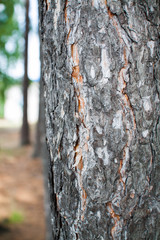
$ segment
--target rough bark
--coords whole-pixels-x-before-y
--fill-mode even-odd
[[[25,43],[24,60],[24,71],[23,86],[23,117],[22,121],[21,136],[21,144],[24,145],[28,144],[30,143],[29,132],[28,113],[28,88],[29,84],[28,73],[28,43],[29,25],[29,0],[26,0],[26,8],[25,25]]]
[[[50,175],[53,239],[58,240],[86,240],[99,239],[103,240],[138,239],[160,239],[160,185],[159,169],[160,147],[159,95],[160,87],[158,27],[160,10],[158,1],[123,0],[119,1],[107,0],[81,0],[51,1],[40,1],[41,34],[43,57],[43,74],[45,87],[47,139],[51,160]]]

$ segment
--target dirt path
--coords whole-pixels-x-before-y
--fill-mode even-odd
[[[43,203],[43,197],[44,193],[43,184],[42,165],[40,159],[31,157],[33,150],[31,146],[23,147],[19,147],[19,130],[16,129],[0,128],[0,240],[44,240],[45,238],[44,210]]]

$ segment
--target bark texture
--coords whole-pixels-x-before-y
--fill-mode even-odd
[[[160,173],[160,125],[159,116],[160,112],[159,99],[160,84],[158,27],[160,10],[158,0],[147,1],[133,0],[71,0],[48,0],[44,1],[40,0],[40,7],[41,35],[43,58],[43,75],[45,87],[47,140],[51,159],[50,174],[50,181],[53,239],[58,240],[110,240],[143,239],[156,240],[160,239]]]

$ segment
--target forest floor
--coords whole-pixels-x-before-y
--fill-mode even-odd
[[[45,231],[44,208],[43,200],[44,194],[43,180],[42,167],[42,163],[40,159],[32,157],[33,151],[33,146],[20,147],[20,130],[17,128],[10,127],[4,122],[0,119],[0,240],[45,240]],[[32,130],[32,140],[34,135]]]

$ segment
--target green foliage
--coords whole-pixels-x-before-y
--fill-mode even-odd
[[[9,67],[22,55],[22,48],[19,47],[19,41],[22,37],[22,30],[20,29],[20,25],[18,22],[17,16],[15,13],[16,5],[21,4],[20,0],[0,0],[0,117],[3,117],[5,98],[5,93],[8,88],[12,85],[17,83],[19,81],[15,81],[15,79],[10,76],[9,77],[8,71]]]
[[[24,221],[24,217],[22,213],[18,211],[14,211],[10,214],[12,215],[7,219],[6,218],[4,223],[9,224],[13,224],[22,223]]]
[[[9,219],[9,223],[22,223],[24,219],[24,216],[21,214],[23,213],[17,212],[16,211],[12,213]]]
[[[20,53],[19,49],[18,40],[21,35],[21,33],[19,27],[18,20],[16,19],[15,8],[16,4],[20,3],[20,1],[18,0],[11,0],[5,1],[7,0],[1,0],[0,3],[0,48],[0,55],[3,56],[7,57],[7,59],[9,62],[18,58]],[[7,43],[9,46],[9,43],[11,47],[7,46]],[[11,45],[12,43],[12,47]]]

